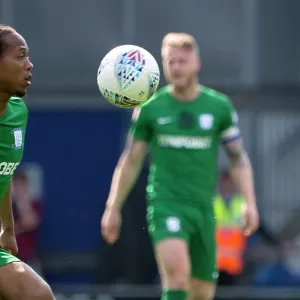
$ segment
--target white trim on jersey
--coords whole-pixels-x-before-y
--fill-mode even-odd
[[[223,132],[221,134],[221,139],[223,143],[227,143],[237,139],[240,138],[240,131],[238,127],[234,126],[229,128]]]

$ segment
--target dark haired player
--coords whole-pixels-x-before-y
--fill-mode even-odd
[[[30,86],[31,72],[33,66],[28,57],[28,47],[26,42],[23,37],[12,28],[4,25],[0,25],[0,219],[1,223],[0,242],[0,299],[13,300],[53,300],[55,298],[48,284],[41,278],[28,266],[19,260],[16,256],[18,251],[15,237],[11,198],[11,179],[22,158],[24,146],[25,134],[28,116],[28,111],[26,106],[22,99],[26,94],[26,89]]]

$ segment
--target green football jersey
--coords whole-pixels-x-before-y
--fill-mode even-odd
[[[13,97],[9,100],[6,114],[0,118],[0,201],[1,201],[11,181],[12,176],[14,172],[20,163],[23,155],[25,134],[28,117],[28,111],[26,106],[22,99],[15,97]]]
[[[140,107],[135,109],[132,118],[131,133],[135,140],[144,140],[150,144],[151,164],[147,190],[148,198],[151,203],[166,201],[175,201],[211,203],[215,193],[216,175],[218,156],[218,148],[221,142],[225,143],[238,138],[240,134],[237,124],[237,114],[228,97],[209,88],[201,86],[201,93],[194,101],[188,102],[177,101],[170,93],[170,88],[167,86],[156,93],[153,98]]]

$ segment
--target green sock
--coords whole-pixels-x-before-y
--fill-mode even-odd
[[[161,300],[187,300],[187,296],[188,294],[186,290],[164,290],[163,293]]]

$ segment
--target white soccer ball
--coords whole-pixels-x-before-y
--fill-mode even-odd
[[[133,108],[142,104],[149,100],[155,92],[159,84],[160,77],[160,73],[158,65],[154,57],[146,50],[138,46],[132,45],[122,45],[111,50],[102,60],[98,69],[97,80],[99,89],[104,98],[114,105],[123,108]]]

